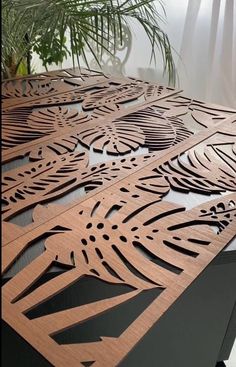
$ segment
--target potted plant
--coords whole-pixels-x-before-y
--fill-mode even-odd
[[[171,46],[167,35],[160,26],[162,18],[155,5],[155,0],[26,0],[2,0],[2,73],[4,78],[8,78],[32,73],[32,52],[37,52],[47,71],[47,66],[53,63],[60,64],[68,56],[72,56],[73,66],[80,63],[81,57],[87,64],[86,49],[90,51],[99,65],[102,58],[103,51],[114,53],[117,46],[123,43],[124,29],[130,27],[129,22],[131,18],[137,20],[147,35],[152,47],[151,58],[155,58],[155,47],[160,49],[163,61],[164,72],[168,72],[169,80],[175,82],[175,70]],[[90,45],[96,44],[95,48]],[[159,2],[163,8],[161,1]]]

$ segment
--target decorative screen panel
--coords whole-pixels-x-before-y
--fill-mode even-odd
[[[171,305],[236,234],[236,148],[236,111],[187,98],[179,91],[129,78],[119,79],[86,70],[80,73],[70,70],[14,81],[5,81],[3,87],[3,178],[2,182],[3,256],[2,264],[3,274],[12,276],[3,287],[3,319],[55,366],[117,366]],[[76,282],[81,290],[89,279],[94,279],[109,288],[109,292],[81,304],[69,305],[62,309],[51,310],[52,302]],[[98,338],[84,334],[87,324],[100,317],[102,326],[108,314],[117,310],[123,313],[127,304],[135,305],[129,323],[110,335],[104,335],[98,330]],[[22,266],[18,266],[25,253],[35,246],[39,251]],[[135,300],[145,299],[145,309],[140,311]],[[39,282],[48,271],[54,274],[48,281]],[[191,195],[195,195],[196,203],[191,203]],[[182,192],[181,203],[175,198]],[[30,215],[30,223],[25,222],[26,215]],[[62,271],[52,270],[55,266]]]

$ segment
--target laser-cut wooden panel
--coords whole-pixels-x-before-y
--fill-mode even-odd
[[[119,111],[124,109],[123,103],[138,99],[141,95],[146,101],[151,95],[154,99],[174,91],[170,88],[166,88],[128,79],[121,80],[116,78],[110,79],[103,77],[107,83],[99,83],[94,84],[94,79],[89,84],[87,79],[85,85],[80,84],[79,88],[73,90],[66,93],[62,91],[58,94],[44,98],[44,95],[49,95],[47,85],[43,80],[37,81],[34,80],[33,91],[26,94],[35,93],[35,85],[39,84],[45,86],[41,95],[39,90],[39,99],[21,103],[19,107],[10,109],[5,108],[2,114],[3,122],[3,147],[6,151],[5,157],[12,153],[13,157],[16,157],[15,150],[19,151],[18,145],[22,143],[22,148],[31,145],[32,140],[37,139],[42,142],[46,136],[52,136],[52,145],[57,137],[57,146],[59,137],[65,141],[65,135],[68,135],[69,143],[73,140],[73,134],[77,135],[80,129],[74,129],[78,124],[101,117],[106,117],[111,114],[116,116],[120,115]],[[71,110],[66,107],[61,107],[62,104],[78,103],[83,102],[81,107],[83,111],[93,110],[92,114],[87,112],[83,113],[77,109]],[[12,94],[17,94],[17,85],[15,86],[10,80],[4,89],[5,96],[9,94],[7,86],[11,83]],[[38,105],[57,105],[61,105],[57,107],[51,107],[39,109],[33,109]],[[12,103],[16,101],[19,106],[18,98],[9,98]],[[27,84],[31,86],[30,81],[26,80]],[[21,79],[16,83],[24,83]],[[64,82],[58,80],[55,84]],[[67,151],[71,149],[70,143]],[[95,93],[91,87],[95,87]],[[121,115],[127,114],[124,111]],[[58,154],[63,154],[59,150]],[[10,149],[14,147],[18,149]]]
[[[29,105],[33,105],[41,98],[45,96],[52,96],[57,93],[61,93],[73,90],[72,86],[61,81],[52,81],[51,79],[39,80],[31,80],[27,79],[24,81],[20,80],[14,81],[9,81],[3,82],[3,108],[12,108],[16,105],[21,105],[27,103]]]
[[[132,172],[132,168],[138,168],[142,165],[147,163],[153,155],[144,155],[137,157],[129,157],[119,160],[93,165],[88,167],[88,154],[84,153],[70,153],[56,158],[46,159],[39,163],[32,163],[10,172],[3,176],[2,185],[2,199],[4,206],[2,214],[4,220],[38,203],[46,202],[67,192],[78,187],[85,187],[87,191],[100,186],[107,182],[111,183],[116,179],[120,179],[124,176]]]
[[[42,159],[50,153],[62,154],[73,151],[79,142],[89,147],[94,143],[94,148],[99,150],[106,149],[109,154],[123,154],[135,150],[140,146],[147,146],[150,151],[165,149],[189,137],[194,130],[184,122],[192,119],[197,121],[198,129],[202,126],[210,127],[235,113],[230,109],[222,109],[213,105],[209,105],[183,97],[173,90],[143,83],[130,80],[125,83],[120,80],[116,87],[109,84],[102,86],[102,91],[86,91],[86,84],[82,90],[76,90],[77,96],[75,102],[83,102],[81,108],[85,107],[84,112],[62,106],[34,109],[25,105],[11,110],[3,111],[3,161],[9,161],[29,154],[31,160]],[[122,103],[137,99],[141,94],[144,98],[144,102],[139,103],[133,107],[124,108]],[[130,137],[125,132],[124,125],[130,132]],[[158,92],[153,94],[147,93],[150,89]],[[63,98],[66,94],[62,93],[56,98]],[[33,139],[37,140],[38,145],[31,143]],[[83,123],[90,121],[86,128]],[[38,100],[44,102],[44,97]],[[63,103],[70,103],[66,99]]]
[[[172,90],[160,95],[160,88],[130,79],[130,86],[124,88],[125,83],[119,83],[116,88],[107,85],[99,91],[82,93],[81,101],[86,114],[82,123],[81,113],[59,105],[38,110],[24,105],[22,125],[26,122],[36,134],[40,131],[45,135],[29,142],[11,144],[7,146],[5,160],[11,160],[29,153],[34,161],[3,174],[3,218],[8,219],[32,206],[51,200],[77,187],[84,187],[90,194],[65,206],[52,204],[47,206],[37,205],[33,212],[33,223],[22,227],[4,221],[3,272],[10,268],[23,252],[44,237],[44,251],[3,286],[3,317],[14,329],[55,366],[85,366],[116,366],[198,275],[236,234],[236,149],[236,113],[232,110],[191,100]],[[100,341],[70,344],[58,341],[59,334],[135,299],[140,293],[158,290],[148,307],[116,337],[100,337]],[[120,285],[130,287],[130,291],[120,295],[32,318],[28,314],[84,276],[100,279],[116,287]],[[102,151],[107,147],[107,152],[117,154],[119,159],[97,164],[90,164],[88,152],[73,151],[79,142]],[[66,271],[38,287],[38,279],[56,263]],[[188,194],[194,192],[206,195],[205,203],[187,209]],[[147,146],[153,153],[135,157],[119,156],[140,146]],[[184,192],[186,197],[180,205],[168,200],[168,192]],[[145,101],[128,108],[121,107],[123,102],[137,97],[141,93]],[[39,78],[73,78],[73,74],[62,71],[53,73]],[[188,128],[192,117],[201,128],[194,131]],[[45,111],[45,121],[38,117]],[[220,194],[213,201],[210,194]],[[8,119],[9,130],[12,122]],[[85,73],[88,81],[90,73]]]
[[[59,99],[61,98],[60,94],[65,93],[67,102],[72,101],[76,98],[76,88],[83,86],[86,79],[86,88],[90,88],[102,84],[106,83],[110,80],[104,74],[97,72],[89,72],[86,70],[81,71],[76,68],[72,73],[71,70],[56,72],[52,72],[44,74],[39,74],[34,76],[30,76],[26,78],[20,78],[3,81],[2,86],[3,109],[9,109],[13,108],[17,105],[23,105],[27,104],[28,106],[54,104],[58,102],[63,103],[64,99]],[[54,102],[55,95],[57,97]],[[45,101],[45,97],[47,97]]]

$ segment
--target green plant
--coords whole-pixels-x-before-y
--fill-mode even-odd
[[[130,19],[134,19],[139,22],[147,35],[152,47],[151,59],[156,58],[155,47],[159,48],[163,59],[164,71],[168,73],[169,81],[175,82],[175,70],[171,48],[167,34],[161,28],[159,24],[163,20],[156,8],[153,0],[52,0],[2,0],[2,69],[5,76],[9,77],[14,76],[22,63],[26,63],[30,73],[31,51],[37,52],[45,67],[53,63],[60,64],[68,55],[72,56],[73,64],[79,63],[81,56],[88,65],[85,48],[89,49],[99,65],[104,50],[111,53],[111,43],[114,51],[117,44],[123,44],[123,25],[129,26]],[[91,41],[95,42],[96,48],[91,47]],[[70,50],[66,45],[67,40],[70,44]],[[163,8],[162,2],[159,2]]]

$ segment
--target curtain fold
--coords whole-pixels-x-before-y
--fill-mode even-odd
[[[182,88],[187,96],[218,104],[236,108],[236,0],[164,0],[164,5],[167,17],[166,24],[162,25],[168,35],[174,50],[174,56],[177,68],[179,82],[176,87]],[[167,75],[163,76],[163,66],[160,54],[157,58],[157,64],[150,63],[151,48],[148,39],[140,25],[135,22],[131,24],[132,36],[122,50],[117,52],[116,57],[112,60],[103,60],[104,71],[114,74],[122,73],[126,75],[140,78],[149,81],[167,84],[168,80]],[[44,70],[38,57],[34,53],[34,64],[38,72]],[[62,63],[62,68],[72,67],[72,62],[69,58]],[[95,68],[95,60],[91,60],[90,67]],[[159,1],[155,1],[158,9],[162,12]],[[48,70],[58,69],[55,65],[51,65]],[[92,59],[88,50],[88,60]]]
[[[180,87],[184,89],[188,95],[198,98],[228,106],[236,107],[236,56],[235,52],[236,34],[236,6],[234,0],[188,0],[185,22],[181,45],[179,51],[180,58],[177,63],[177,68],[179,76]],[[173,47],[175,43],[175,39],[171,39]],[[175,26],[172,23],[171,27]],[[169,25],[171,20],[169,18]]]

